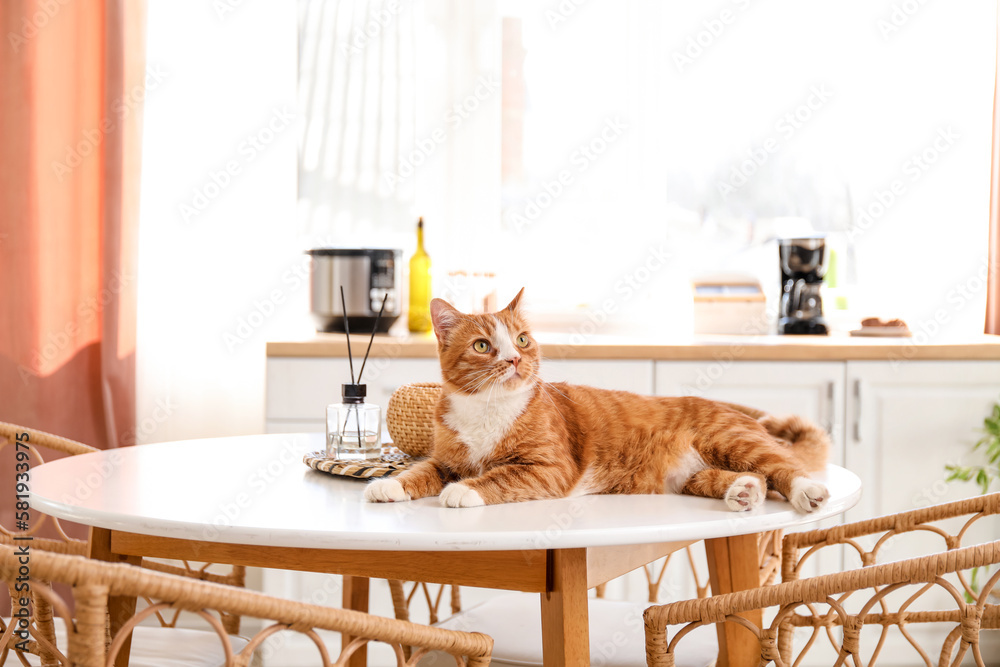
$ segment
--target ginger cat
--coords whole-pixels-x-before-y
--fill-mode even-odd
[[[436,408],[433,456],[395,477],[374,481],[365,488],[365,499],[375,502],[402,501],[437,495],[445,507],[463,507],[590,494],[618,493],[629,494],[684,493],[722,499],[734,511],[752,510],[762,503],[769,488],[781,493],[801,513],[821,508],[829,492],[807,474],[825,467],[829,446],[827,435],[820,428],[800,418],[752,417],[733,406],[696,397],[653,397],[576,385],[543,382],[538,375],[542,354],[519,307],[523,289],[504,310],[491,314],[463,314],[439,298],[432,301],[431,311],[443,376],[443,395]]]

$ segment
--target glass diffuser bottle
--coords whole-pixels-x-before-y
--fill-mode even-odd
[[[342,403],[328,405],[326,417],[326,457],[350,461],[361,461],[381,458],[381,411],[379,406],[365,403],[366,387],[361,380],[378,323],[385,307],[387,296],[383,297],[382,305],[375,322],[364,359],[356,381],[353,368],[353,356],[351,352],[349,328],[343,287],[340,288],[348,355],[351,373],[351,382],[342,384]]]
[[[342,387],[342,402],[327,406],[327,456],[341,460],[366,460],[379,458],[381,454],[381,411],[378,405],[365,403],[366,389],[365,384],[345,383]]]

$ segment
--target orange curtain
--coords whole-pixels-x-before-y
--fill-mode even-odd
[[[135,432],[136,256],[142,101],[144,94],[145,3],[129,0],[66,2],[55,0],[3,0],[0,8],[0,160],[0,360],[0,420],[48,431],[103,448],[132,444]]]
[[[987,295],[985,333],[1000,335],[1000,95],[1000,23],[1000,6],[998,6],[997,29],[998,40],[997,45],[998,52],[994,99],[991,165],[990,217],[989,240],[988,288]]]

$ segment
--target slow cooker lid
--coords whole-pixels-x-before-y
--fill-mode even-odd
[[[305,253],[314,256],[368,256],[387,253],[392,254],[400,253],[399,249],[379,248],[348,248],[326,247],[309,249]]]

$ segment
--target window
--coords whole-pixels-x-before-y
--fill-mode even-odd
[[[603,332],[690,332],[690,278],[705,272],[736,271],[757,276],[773,304],[778,284],[776,237],[823,232],[836,252],[840,297],[825,306],[833,317],[905,317],[916,328],[944,317],[943,331],[979,332],[986,291],[978,275],[985,270],[992,101],[996,49],[994,4],[983,0],[957,5],[907,1],[804,3],[791,0],[664,3],[652,0],[528,3],[454,3],[426,0],[413,8],[415,113],[410,138],[398,147],[396,176],[409,164],[414,175],[402,177],[413,199],[382,218],[352,226],[373,234],[383,227],[410,248],[411,218],[424,214],[438,278],[450,270],[495,270],[503,299],[524,284],[540,323],[563,328],[611,299],[616,307]],[[379,41],[404,22],[394,18],[364,47],[374,55],[384,47]],[[848,314],[830,312],[846,301]]]

